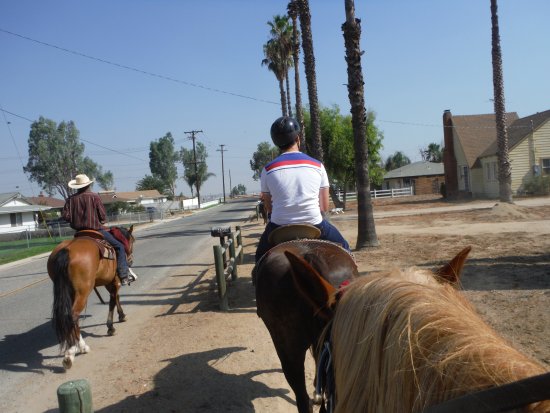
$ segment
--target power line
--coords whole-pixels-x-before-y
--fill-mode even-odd
[[[148,162],[146,160],[129,154],[130,153],[120,151],[115,149],[104,146],[85,139],[80,137],[80,140],[92,145],[96,146],[109,151],[131,158],[144,162]],[[23,116],[14,113],[6,110],[0,107],[0,111],[4,113],[4,114],[7,113],[13,116],[26,120],[31,123],[35,122],[35,121]],[[11,134],[11,129],[10,132]]]
[[[181,84],[214,92],[233,96],[245,99],[272,104],[280,105],[277,102],[261,99],[219,89],[208,87],[203,85],[182,80],[163,75],[158,74],[111,61],[101,58],[96,57],[45,42],[35,39],[16,33],[0,28],[0,32],[5,33],[32,42],[55,49],[78,56],[106,64],[158,78]]]

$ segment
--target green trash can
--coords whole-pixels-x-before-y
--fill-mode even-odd
[[[91,389],[88,381],[84,379],[80,379],[64,383],[58,387],[57,392],[59,407],[59,413],[93,413]]]

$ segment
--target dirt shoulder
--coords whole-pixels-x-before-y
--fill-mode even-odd
[[[213,265],[186,268],[182,277],[169,278],[153,293],[163,297],[156,306],[134,311],[115,337],[86,337],[93,353],[78,357],[75,368],[67,373],[46,372],[39,396],[25,408],[25,412],[56,412],[55,390],[60,382],[84,377],[91,383],[95,412],[213,412],[224,411],[247,412],[292,412],[294,396],[282,374],[279,361],[266,328],[256,314],[254,290],[250,279],[255,248],[264,226],[253,219],[242,224],[244,253],[244,264],[238,267],[239,278],[229,285],[230,312],[219,312]],[[473,246],[463,279],[465,293],[486,320],[518,347],[550,367],[550,236],[550,206],[502,206],[472,210],[378,218],[375,223],[381,247],[354,252],[360,271],[364,273],[394,266],[416,266],[435,268],[451,258],[466,245]],[[399,202],[375,204],[375,212],[398,210],[424,209],[443,206],[442,201],[416,199],[403,204]],[[354,206],[350,204],[348,212],[332,217],[332,221],[354,246],[357,232]],[[313,380],[313,365],[308,358],[308,382]],[[61,364],[60,358],[51,362]]]

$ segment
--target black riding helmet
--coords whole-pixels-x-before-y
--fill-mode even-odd
[[[288,116],[283,116],[274,121],[271,127],[270,134],[271,132],[271,137],[275,145],[280,148],[287,146],[293,143],[299,134],[301,130],[299,123],[293,118]]]

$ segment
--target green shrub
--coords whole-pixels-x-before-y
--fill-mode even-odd
[[[532,178],[525,183],[524,187],[527,194],[534,195],[550,195],[550,175],[546,175],[544,176],[537,176]]]

